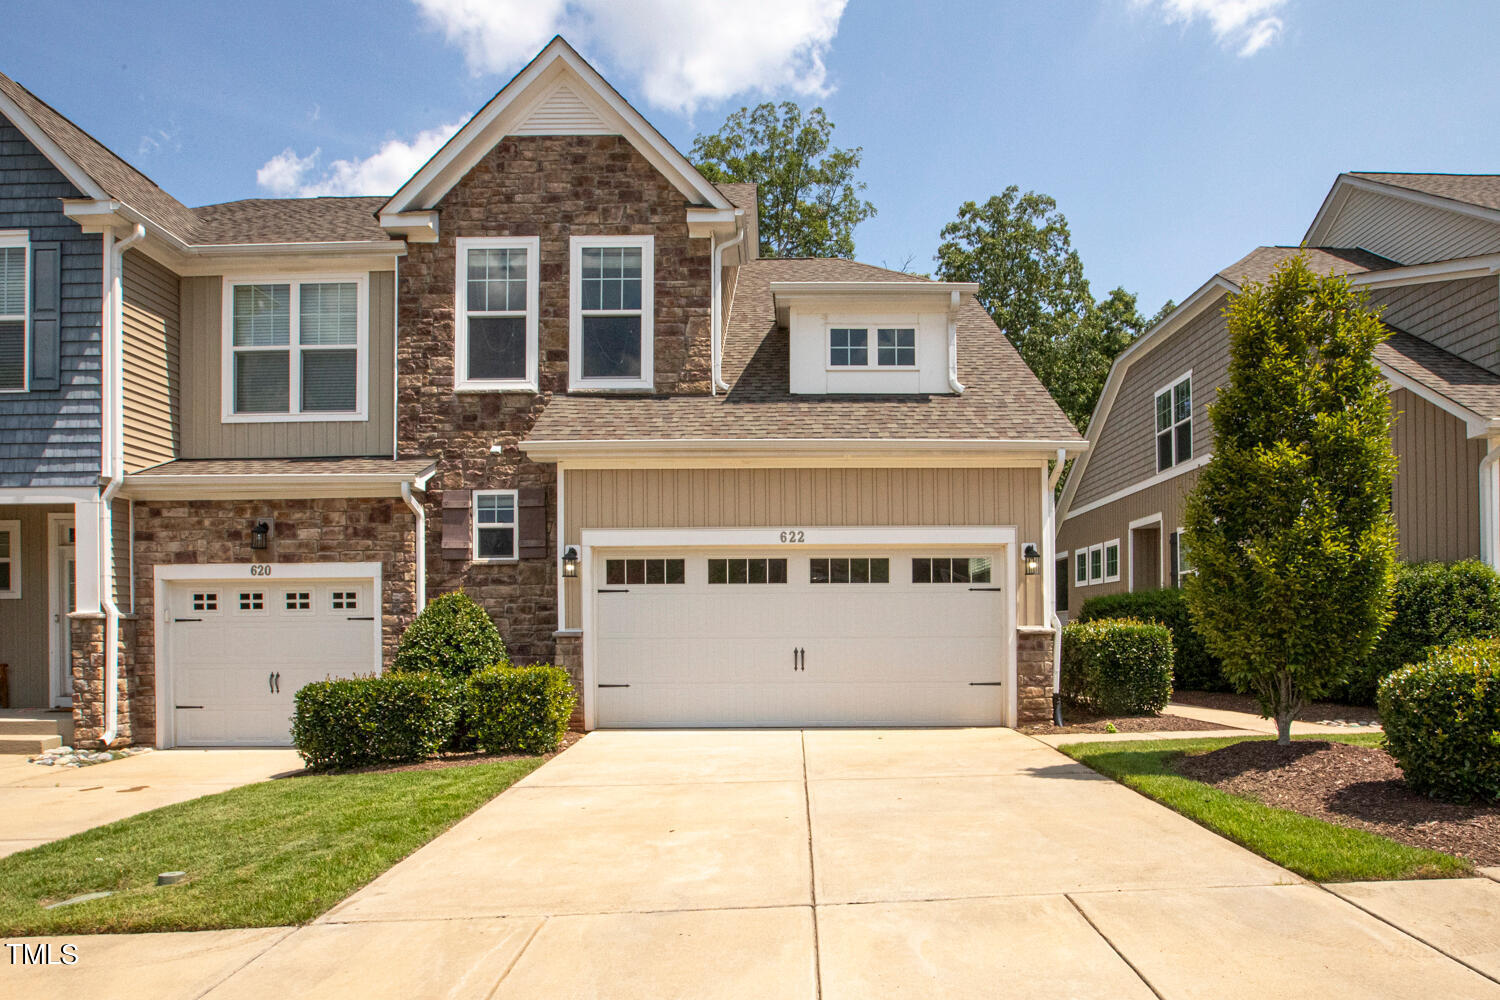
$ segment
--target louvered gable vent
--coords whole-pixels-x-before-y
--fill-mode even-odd
[[[571,88],[565,84],[558,84],[511,133],[517,135],[616,134],[618,129],[607,124],[601,116]]]

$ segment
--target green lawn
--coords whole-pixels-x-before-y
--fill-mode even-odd
[[[1374,834],[1333,824],[1230,794],[1174,773],[1168,764],[1176,756],[1210,751],[1241,741],[1235,738],[1070,744],[1060,748],[1064,753],[1284,867],[1318,882],[1364,881],[1459,876],[1472,872],[1469,862],[1445,854],[1404,845]],[[1379,745],[1380,734],[1359,734],[1350,736],[1310,737],[1364,745]]]
[[[302,776],[259,783],[150,811],[0,860],[0,932],[5,935],[188,930],[299,924],[317,916],[542,764],[542,757],[423,771]],[[103,889],[114,895],[47,911],[44,904]],[[188,882],[157,888],[158,872],[187,871]]]

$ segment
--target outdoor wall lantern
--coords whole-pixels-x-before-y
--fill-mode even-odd
[[[1025,575],[1029,576],[1038,574],[1040,570],[1040,554],[1034,543],[1026,543],[1023,548],[1023,562]]]
[[[270,532],[270,525],[264,521],[260,521],[254,527],[251,532],[251,550],[265,550],[268,546],[268,540]]]
[[[579,553],[577,547],[569,546],[565,550],[562,556],[562,577],[567,578],[577,578],[579,569]]]

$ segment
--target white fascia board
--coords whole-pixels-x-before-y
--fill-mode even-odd
[[[80,502],[90,502],[99,500],[100,490],[95,487],[13,487],[0,489],[0,505],[21,504],[74,504]]]
[[[691,202],[719,209],[733,208],[725,197],[559,35],[519,72],[393,195],[380,212],[397,214],[431,208],[517,123],[541,96],[540,92],[566,73],[577,80],[577,96],[596,107],[603,117],[620,125],[620,132]]]
[[[1351,285],[1365,288],[1406,285],[1492,276],[1500,272],[1500,254],[1488,254],[1479,256],[1390,268],[1350,275],[1349,280]]]
[[[818,298],[849,295],[868,296],[899,296],[928,295],[946,297],[955,292],[962,294],[977,294],[979,287],[978,283],[930,281],[916,279],[908,281],[773,281],[768,285],[775,299]]]
[[[437,243],[439,235],[439,213],[434,210],[426,211],[392,212],[382,211],[378,218],[379,225],[388,231],[398,234],[408,241],[414,243]]]
[[[1345,204],[1348,192],[1358,190],[1367,191],[1425,206],[1500,224],[1500,211],[1468,203],[1460,200],[1413,190],[1393,184],[1343,173],[1336,179],[1334,187],[1306,234],[1304,241],[1308,246],[1316,246]]]
[[[1103,507],[1133,494],[1171,480],[1204,466],[1212,460],[1212,453],[1207,453],[1117,490],[1103,497],[1067,511],[1059,517],[1059,523]]]
[[[585,529],[580,536],[585,560],[592,550],[628,548],[699,548],[746,547],[803,550],[837,546],[927,546],[972,545],[1016,546],[1019,529],[1014,525],[991,526],[812,526],[798,530],[799,542],[782,542],[783,527],[599,529]]]
[[[106,200],[109,196],[80,165],[70,157],[4,92],[0,90],[0,111],[53,166],[76,188],[91,199]]]
[[[403,483],[409,483],[419,490],[423,490],[434,471],[430,469],[418,475],[325,474],[232,476],[191,474],[177,475],[128,475],[119,495],[132,499],[247,499],[369,497],[399,497]]]

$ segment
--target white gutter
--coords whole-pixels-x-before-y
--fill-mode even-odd
[[[722,261],[724,251],[735,247],[745,239],[746,231],[742,223],[743,209],[736,209],[734,213],[736,218],[737,232],[733,238],[723,243],[718,243],[716,237],[711,237],[711,393],[716,396],[721,389],[727,393],[730,388],[722,379],[723,330],[722,275]]]
[[[1056,487],[1065,467],[1066,449],[1058,448],[1055,466],[1047,481],[1048,522],[1049,526],[1043,572],[1056,574]],[[1062,624],[1056,609],[1055,582],[1049,589],[1052,599],[1048,609],[1049,621],[1054,633],[1053,721],[1057,726],[1062,726],[1060,687],[1062,648]]]
[[[1479,466],[1479,481],[1481,504],[1481,558],[1484,563],[1493,568],[1500,568],[1500,532],[1500,495],[1494,471],[1496,460],[1500,458],[1500,441],[1492,437],[1488,443],[1489,447]]]
[[[100,497],[100,594],[105,616],[102,744],[108,748],[118,737],[119,623],[121,613],[114,598],[113,517],[112,503],[124,482],[123,427],[123,254],[129,247],[145,237],[145,226],[137,224],[130,236],[116,242],[111,232],[104,235],[106,295],[101,325],[101,440],[106,450],[102,456],[101,478],[107,481]]]
[[[947,325],[947,377],[950,388],[955,394],[961,394],[964,390],[964,386],[958,381],[957,368],[958,355],[957,346],[957,324],[958,312],[961,302],[961,293],[955,289],[951,294]]]
[[[401,497],[414,514],[415,522],[415,584],[416,610],[419,615],[426,607],[425,566],[426,543],[425,538],[425,507],[412,496],[411,483],[408,481],[401,484]]]

